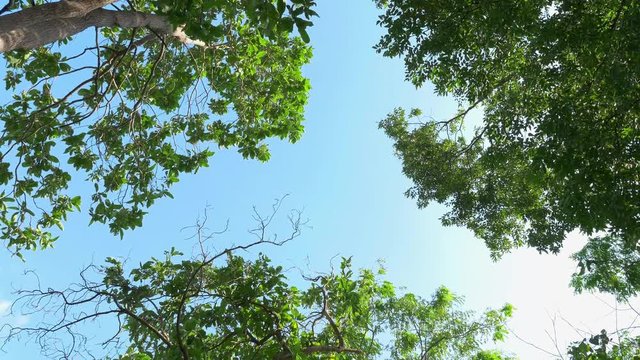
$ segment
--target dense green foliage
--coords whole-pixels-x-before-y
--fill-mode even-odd
[[[518,359],[509,356],[505,356],[505,355],[498,351],[482,351],[478,353],[471,359],[474,360],[513,360]]]
[[[583,249],[572,256],[578,261],[579,271],[573,275],[572,286],[578,291],[597,289],[617,295],[621,299],[631,298],[640,292],[640,251],[636,248],[629,247],[617,237],[609,236],[591,238]]]
[[[539,0],[525,1],[436,1],[393,0],[376,2],[386,7],[378,22],[387,32],[375,48],[387,57],[404,57],[407,79],[418,87],[430,80],[439,95],[453,95],[461,105],[460,113],[446,121],[423,119],[419,111],[406,112],[399,109],[379,124],[394,141],[397,153],[403,161],[405,174],[415,183],[407,192],[422,207],[433,201],[450,205],[451,211],[442,218],[444,224],[466,226],[483,239],[496,257],[514,247],[528,245],[545,252],[558,252],[567,233],[577,229],[588,235],[605,232],[621,249],[621,253],[636,252],[640,231],[640,137],[638,96],[640,92],[640,3],[626,0],[560,1]],[[464,127],[465,118],[476,106],[484,111],[482,119],[474,131]]]
[[[623,336],[617,343],[613,343],[612,339],[606,331],[602,330],[600,334],[592,336],[588,339],[572,344],[569,348],[568,353],[571,360],[635,360],[640,359],[640,338],[636,338]]]
[[[268,258],[261,254],[253,261],[234,254],[233,248],[213,255],[186,260],[175,250],[168,251],[163,259],[152,259],[126,273],[120,260],[110,259],[99,270],[103,277],[101,282],[93,283],[84,276],[82,282],[64,291],[45,290],[23,291],[19,302],[31,311],[35,310],[51,314],[44,323],[32,328],[12,328],[12,336],[34,336],[40,343],[61,342],[59,336],[67,336],[70,346],[43,347],[46,356],[67,358],[81,356],[85,338],[74,330],[84,322],[104,317],[117,318],[121,326],[107,343],[115,346],[110,355],[123,359],[370,359],[382,356],[392,359],[503,359],[498,353],[479,350],[485,342],[502,340],[506,333],[505,322],[513,313],[510,305],[478,315],[459,309],[462,300],[445,288],[439,288],[429,300],[409,293],[398,294],[391,283],[381,279],[382,270],[353,272],[350,259],[343,259],[338,270],[312,277],[303,277],[304,288],[291,286],[281,266],[274,266]],[[123,348],[116,345],[126,335],[129,344]],[[90,356],[97,356],[95,349],[88,349]]]
[[[117,27],[96,29],[95,34],[84,33],[42,48],[5,53],[6,69],[3,73],[6,87],[0,106],[0,187],[0,235],[14,251],[49,247],[55,238],[49,229],[62,226],[68,213],[88,203],[91,222],[107,223],[114,234],[122,235],[124,230],[141,226],[145,210],[160,198],[170,196],[170,188],[183,173],[192,173],[206,165],[217,148],[236,148],[244,157],[267,160],[270,155],[264,140],[275,137],[296,142],[302,134],[303,107],[306,103],[310,83],[301,75],[301,68],[311,57],[306,30],[314,13],[312,0],[273,0],[193,1],[135,0],[113,4],[120,11],[135,11],[162,16],[176,26],[182,27],[187,36],[206,45],[186,45],[170,37],[159,37],[146,28],[125,29]],[[82,200],[78,184],[85,179],[94,185],[94,194]]]
[[[434,201],[451,207],[442,223],[467,227],[486,242],[495,258],[515,247],[527,245],[544,252],[559,252],[567,233],[576,229],[593,237],[574,257],[579,267],[570,284],[578,291],[600,289],[626,300],[640,291],[640,126],[640,33],[640,2],[625,0],[513,0],[497,2],[460,0],[374,0],[384,11],[378,23],[388,31],[375,48],[388,57],[404,57],[407,79],[418,87],[430,80],[439,95],[453,95],[460,103],[460,113],[444,121],[423,118],[421,111],[397,109],[379,124],[393,141],[405,173],[415,184],[405,193],[423,207]],[[103,27],[32,50],[4,53],[5,103],[0,104],[0,237],[19,257],[24,250],[50,247],[70,212],[88,206],[90,221],[107,224],[115,235],[142,225],[144,214],[159,199],[171,196],[171,187],[184,175],[206,167],[217,149],[234,148],[245,158],[269,160],[268,138],[296,141],[302,136],[303,113],[310,86],[300,70],[312,57],[307,30],[314,15],[314,0],[119,0],[112,7],[118,11],[158,15],[189,37],[181,40],[146,27]],[[450,359],[511,360],[499,351],[485,350],[486,343],[504,340],[512,305],[478,314],[462,309],[462,299],[442,286],[429,299],[399,290],[383,278],[384,269],[354,271],[349,257],[331,272],[296,278],[263,254],[243,257],[237,252],[265,244],[281,245],[298,235],[300,223],[295,221],[293,236],[281,242],[263,237],[270,219],[258,217],[257,241],[211,254],[202,238],[197,256],[187,257],[175,249],[132,268],[118,259],[108,258],[104,267],[91,266],[81,273],[81,281],[64,290],[19,290],[15,307],[43,317],[38,325],[5,325],[9,340],[26,336],[40,344],[44,355],[57,358],[98,357],[125,359]],[[623,334],[616,343],[605,331],[568,347],[571,360],[640,359],[640,339]],[[104,354],[89,340],[96,334],[86,326],[98,319],[117,326],[115,332],[102,343]],[[483,110],[482,120],[472,131],[464,122],[475,108]],[[32,7],[28,1],[14,1],[14,10]],[[86,197],[81,181],[89,182],[94,195]]]

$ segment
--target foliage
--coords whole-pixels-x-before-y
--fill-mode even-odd
[[[472,359],[473,360],[516,360],[517,358],[506,356],[500,352],[493,350],[485,350],[476,354]]]
[[[640,2],[627,0],[575,1],[571,0],[489,1],[390,0],[376,2],[385,9],[378,22],[387,31],[375,48],[386,57],[404,57],[407,79],[418,87],[430,80],[439,95],[453,95],[462,107],[457,115],[446,121],[423,119],[417,109],[408,114],[399,108],[379,124],[395,143],[396,152],[403,162],[403,171],[415,184],[407,192],[422,208],[433,201],[449,205],[451,209],[442,219],[444,224],[466,226],[486,242],[495,258],[514,247],[528,245],[545,252],[558,252],[567,233],[577,229],[589,236],[604,231],[629,251],[635,251],[640,234],[640,141],[638,94],[640,90],[640,36],[636,30],[640,20]],[[464,128],[464,119],[475,107],[483,110],[482,120],[473,131]]]
[[[640,359],[640,338],[635,338],[624,336],[617,343],[613,343],[613,340],[605,330],[602,330],[600,334],[591,336],[588,341],[587,338],[580,342],[573,343],[569,348],[568,353],[571,360],[635,360]]]
[[[618,237],[613,236],[593,237],[582,250],[573,255],[574,259],[578,261],[579,271],[573,275],[572,286],[579,292],[586,290],[599,290],[615,294],[621,299],[627,299],[637,295],[640,290],[640,252],[638,248],[630,248]]]
[[[505,323],[513,310],[510,305],[478,315],[460,309],[462,300],[443,286],[428,300],[412,294],[398,294],[393,285],[382,278],[384,271],[353,270],[350,257],[342,259],[339,268],[324,274],[305,276],[296,281],[301,287],[293,286],[287,272],[262,253],[251,259],[240,256],[236,252],[264,244],[281,245],[297,236],[301,225],[299,214],[292,216],[293,232],[281,242],[275,236],[265,237],[265,230],[273,217],[261,217],[256,214],[258,225],[252,232],[256,237],[255,241],[213,253],[206,251],[207,236],[202,236],[203,226],[198,227],[200,253],[188,259],[175,249],[167,251],[164,258],[153,258],[128,271],[120,260],[109,258],[104,266],[89,268],[81,273],[82,281],[63,291],[49,289],[23,290],[14,307],[44,314],[44,322],[33,327],[12,327],[8,340],[25,335],[43,345],[44,356],[76,358],[87,352],[90,357],[98,356],[95,347],[87,346],[87,338],[94,332],[80,330],[83,323],[105,317],[118,323],[115,334],[104,342],[111,356],[122,359],[370,359],[381,355],[393,359],[448,359],[469,358],[480,352],[477,359],[495,359],[479,349],[486,341],[501,341],[506,333]],[[96,282],[89,279],[89,269],[97,270],[103,280]]]
[[[309,81],[302,76],[301,68],[311,57],[306,29],[312,25],[310,18],[315,16],[313,0],[228,0],[200,1],[134,0],[112,4],[115,10],[159,15],[203,45],[191,46],[142,28],[96,28],[94,35],[84,33],[41,48],[3,53],[6,62],[4,103],[0,107],[1,132],[0,137],[0,235],[17,254],[26,249],[47,248],[56,239],[50,229],[62,226],[69,212],[80,209],[83,203],[90,202],[91,222],[107,223],[113,233],[122,236],[125,230],[141,226],[146,209],[158,199],[171,196],[170,187],[185,173],[193,173],[206,166],[217,148],[235,148],[246,158],[269,159],[269,152],[265,140],[272,137],[297,141],[302,133],[303,108],[307,100]],[[86,179],[93,187],[93,195],[82,199],[79,183]]]

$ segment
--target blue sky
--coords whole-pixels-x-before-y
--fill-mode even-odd
[[[122,256],[134,264],[174,246],[189,253],[193,245],[189,231],[182,228],[193,224],[206,206],[211,206],[211,228],[222,227],[228,218],[231,230],[220,238],[220,245],[247,240],[246,229],[252,225],[251,206],[267,212],[274,199],[290,193],[282,209],[303,209],[310,226],[297,240],[281,248],[263,249],[276,261],[286,266],[324,270],[335,255],[352,256],[356,267],[374,267],[378,259],[384,259],[390,280],[421,296],[429,296],[441,284],[466,297],[466,307],[479,310],[509,302],[518,308],[510,325],[520,337],[552,352],[557,350],[545,331],[553,335],[552,318],[556,317],[558,346],[563,352],[567,341],[581,338],[558,314],[576,326],[598,332],[603,327],[613,326],[615,318],[607,304],[616,304],[609,297],[589,295],[574,296],[567,284],[575,265],[566,258],[584,241],[577,235],[570,237],[567,250],[556,256],[541,256],[530,250],[520,250],[493,264],[483,243],[465,229],[442,227],[438,219],[445,209],[437,204],[421,210],[402,194],[411,185],[402,174],[400,162],[393,154],[392,145],[376,124],[397,106],[422,108],[427,115],[445,119],[455,111],[457,105],[451,99],[435,97],[428,86],[419,90],[405,82],[402,61],[382,58],[372,48],[382,31],[375,25],[377,10],[371,1],[322,0],[317,10],[320,15],[311,31],[314,59],[304,70],[312,84],[305,134],[296,145],[272,140],[272,159],[267,163],[245,160],[231,150],[220,150],[212,160],[212,166],[194,175],[184,176],[174,188],[174,199],[164,199],[152,208],[141,229],[127,233],[123,240],[113,237],[103,225],[88,226],[87,213],[74,214],[54,249],[26,254],[27,262],[23,263],[5,253],[0,254],[0,268],[4,279],[0,285],[0,314],[15,288],[34,286],[34,278],[23,275],[24,269],[35,269],[44,287],[62,287],[77,279],[78,271],[91,262],[100,263],[106,256]],[[497,346],[524,359],[544,359],[548,355],[512,337],[508,342]],[[39,359],[37,345],[10,344],[0,359]],[[619,323],[632,319],[628,312],[619,312]],[[7,316],[8,321],[27,321],[31,319]]]

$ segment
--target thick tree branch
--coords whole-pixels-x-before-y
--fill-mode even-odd
[[[98,0],[76,1],[66,0],[55,3],[38,6],[0,17],[0,52],[5,52],[16,49],[30,49],[40,47],[61,40],[79,33],[91,27],[147,28],[159,35],[168,35],[183,43],[199,46],[207,46],[204,42],[191,39],[186,35],[181,27],[175,28],[163,16],[135,11],[125,11],[109,10],[99,7],[114,2],[114,0]]]
[[[27,8],[17,12],[5,15],[0,18],[0,33],[4,33],[15,25],[19,24],[25,26],[31,26],[40,24],[40,23],[55,19],[74,18],[82,17],[94,10],[116,2],[118,0],[64,0],[52,3],[48,3]]]

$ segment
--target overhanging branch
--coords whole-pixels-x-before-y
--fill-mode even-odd
[[[181,43],[204,47],[206,43],[188,37],[181,27],[174,28],[164,16],[136,11],[108,10],[100,7],[115,2],[115,0],[94,0],[80,1],[65,0],[54,3],[46,4],[25,9],[18,12],[0,17],[0,52],[5,52],[17,49],[30,49],[40,47],[75,35],[91,27],[147,28],[157,34],[171,36]]]

